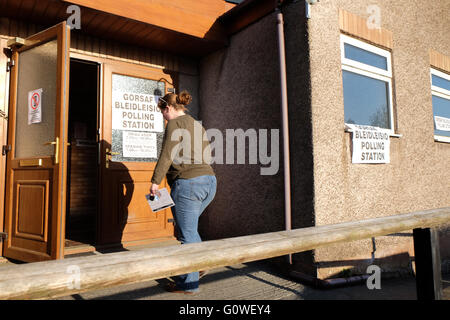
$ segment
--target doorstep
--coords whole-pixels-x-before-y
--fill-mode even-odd
[[[170,246],[175,245],[180,245],[180,242],[175,239],[171,237],[166,238],[161,238],[148,240],[138,241],[133,241],[125,243],[108,245],[101,245],[97,246],[88,244],[83,244],[66,247],[64,251],[65,258],[69,258],[75,255],[77,256],[87,254],[85,255],[98,254],[104,254],[123,251],[132,251],[151,248],[160,247]]]

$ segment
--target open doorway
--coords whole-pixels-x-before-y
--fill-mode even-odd
[[[68,139],[69,144],[68,151],[67,190],[66,215],[66,239],[65,243],[66,253],[77,253],[72,249],[87,247],[94,247],[96,238],[98,191],[98,131],[99,87],[99,64],[83,60],[71,59],[70,68],[70,83]]]

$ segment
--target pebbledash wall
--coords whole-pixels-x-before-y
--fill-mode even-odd
[[[311,19],[306,19],[304,1],[290,3],[283,7],[285,26],[290,133],[293,228],[352,221],[450,206],[450,143],[435,142],[430,77],[430,66],[450,74],[450,23],[450,1],[440,0],[425,4],[421,1],[376,1],[324,0],[311,7]],[[200,117],[207,128],[215,127],[223,131],[230,128],[281,128],[278,59],[277,53],[276,16],[272,13],[252,24],[231,37],[229,47],[209,55],[200,61]],[[390,138],[390,164],[352,164],[351,151],[351,133],[344,131],[344,105],[340,43],[342,33],[390,51],[392,55],[394,124],[396,136]],[[273,231],[284,230],[283,203],[283,163],[280,157],[280,169],[275,176],[260,176],[258,165],[215,165],[219,181],[218,195],[199,224],[205,238],[218,238]],[[354,273],[365,273],[368,265],[377,264],[385,272],[401,272],[411,270],[414,253],[411,232],[319,248],[293,257],[299,270],[322,279],[334,276],[346,269]],[[441,258],[444,262],[450,259],[450,227],[445,226],[440,229]],[[381,29],[369,30],[366,22],[370,15],[368,7],[374,5],[379,8]]]
[[[342,222],[450,206],[450,143],[435,142],[430,77],[431,64],[450,74],[450,65],[445,62],[450,56],[450,23],[450,2],[446,0],[434,1],[426,4],[420,1],[322,1],[312,8],[312,19],[308,21],[311,64],[311,102],[313,124],[315,217],[316,225]],[[355,27],[344,21],[370,17],[367,8],[371,5],[377,5],[380,10],[380,21],[383,32],[392,34],[391,50],[392,56],[394,116],[395,132],[402,136],[398,138],[391,137],[390,164],[374,165],[351,164],[351,134],[344,132],[344,106],[339,39],[342,32],[352,33],[379,46],[383,40],[365,31],[365,25]],[[329,276],[339,268],[351,268],[354,260],[366,260],[371,258],[372,242],[368,240],[319,249],[315,251],[315,260],[320,266],[319,278]],[[403,234],[398,236],[376,237],[375,264],[382,263],[382,258],[391,263],[384,265],[385,270],[406,267],[410,256],[414,255],[411,234]],[[450,258],[448,228],[442,228],[441,239],[443,258]],[[438,52],[443,56],[440,64],[430,60],[430,52]],[[385,41],[384,45],[389,45],[389,41]]]

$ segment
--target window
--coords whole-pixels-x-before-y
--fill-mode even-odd
[[[450,142],[450,74],[444,73],[431,68],[431,80],[432,100],[433,110],[434,126],[434,130],[435,140],[440,141],[446,142]]]
[[[350,124],[368,125],[388,129],[394,134],[392,90],[392,76],[391,53],[388,51],[344,35],[341,35],[341,56],[343,76],[344,105],[345,123]]]

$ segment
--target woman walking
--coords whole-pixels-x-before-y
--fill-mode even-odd
[[[192,97],[186,90],[178,94],[170,93],[159,99],[158,106],[167,122],[162,148],[151,182],[150,194],[154,196],[157,192],[159,186],[165,175],[171,189],[171,195],[175,204],[172,208],[177,230],[178,239],[182,244],[202,242],[198,231],[198,220],[204,210],[214,198],[216,191],[216,178],[213,170],[209,163],[211,158],[209,142],[206,138],[205,130],[200,123],[186,113],[188,104],[192,101]],[[171,283],[167,288],[169,292],[192,293],[198,291],[199,285],[199,271],[175,277],[175,283]]]

